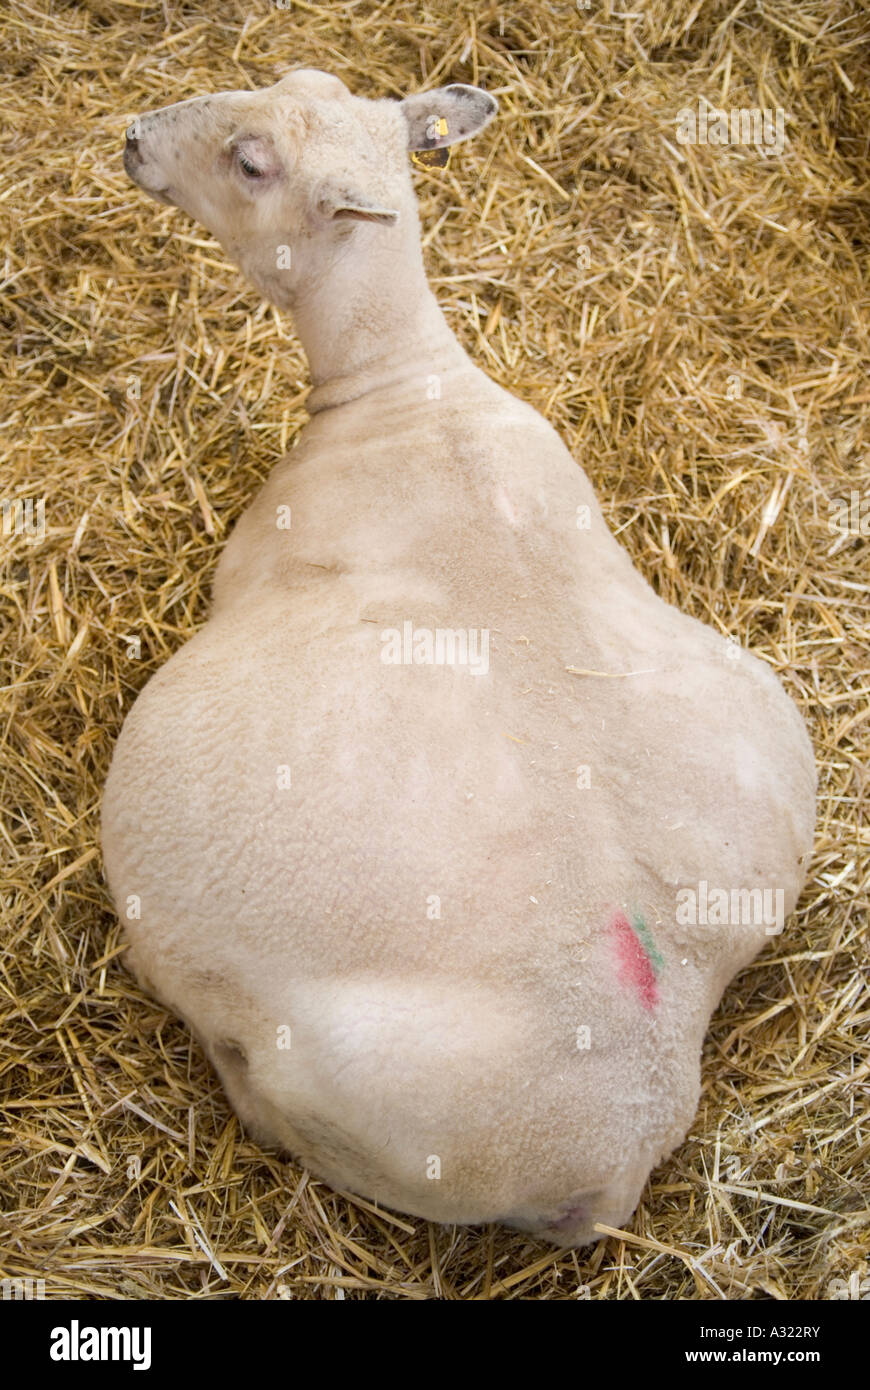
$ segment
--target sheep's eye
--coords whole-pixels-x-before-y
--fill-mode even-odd
[[[262,174],[261,170],[248,159],[244,154],[240,152],[237,157],[240,168],[247,177],[252,178],[260,178]]]

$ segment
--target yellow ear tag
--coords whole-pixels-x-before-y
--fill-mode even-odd
[[[426,169],[445,168],[449,165],[451,150],[446,147],[410,151],[412,163],[421,168]],[[431,123],[431,138],[435,139],[448,135],[448,126],[445,118],[438,118]]]

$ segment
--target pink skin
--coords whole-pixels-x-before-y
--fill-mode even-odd
[[[588,1218],[588,1213],[585,1205],[581,1204],[569,1208],[567,1212],[549,1225],[551,1230],[560,1234],[571,1234],[575,1228]]]

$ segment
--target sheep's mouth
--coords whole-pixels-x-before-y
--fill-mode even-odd
[[[175,201],[173,195],[173,190],[169,184],[161,188],[153,188],[144,183],[134,175],[130,174],[131,180],[144,192],[157,201],[168,206],[175,206]]]
[[[175,202],[172,196],[172,190],[170,186],[160,189],[154,189],[134,179],[133,180],[142,191],[146,193],[155,200],[167,206],[175,206]]]
[[[128,145],[124,152],[123,160],[125,171],[130,178],[140,189],[159,201],[167,205],[173,205],[172,189],[170,185],[166,185],[160,188],[153,188],[143,181],[141,171],[144,161],[141,152],[134,146]]]

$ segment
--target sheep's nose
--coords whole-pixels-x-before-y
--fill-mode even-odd
[[[143,163],[143,157],[139,145],[139,130],[137,125],[133,124],[126,130],[126,142],[123,157],[124,166],[128,174],[133,177],[135,172]]]

